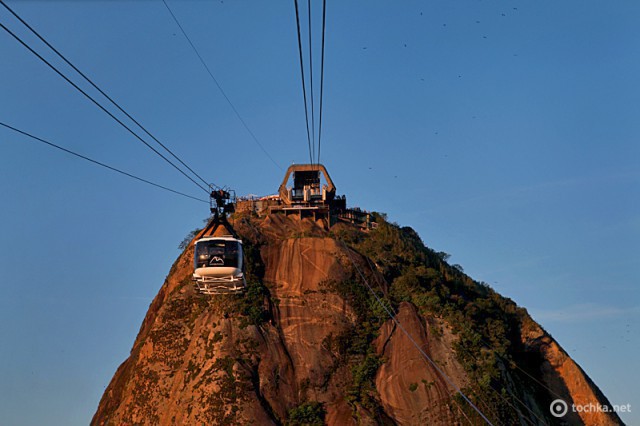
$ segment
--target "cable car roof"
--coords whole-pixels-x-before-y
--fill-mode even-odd
[[[236,241],[242,244],[242,240],[235,238],[231,236],[209,236],[200,239],[196,241],[196,243],[208,241],[222,240],[223,241]]]

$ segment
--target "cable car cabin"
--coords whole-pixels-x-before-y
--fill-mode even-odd
[[[246,283],[244,275],[242,241],[232,237],[207,237],[199,240],[195,243],[194,258],[194,271],[193,278],[196,290],[203,294],[242,293],[246,287]]]

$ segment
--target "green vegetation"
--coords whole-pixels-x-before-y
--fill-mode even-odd
[[[485,283],[476,282],[463,273],[462,266],[448,264],[449,254],[442,252],[436,252],[426,247],[413,229],[388,223],[383,215],[376,215],[378,227],[367,233],[341,228],[334,232],[335,236],[347,242],[357,251],[369,258],[374,264],[369,267],[378,269],[390,285],[384,303],[395,309],[399,303],[405,301],[414,304],[422,315],[443,318],[450,326],[459,339],[454,346],[458,360],[469,375],[473,384],[469,390],[490,404],[496,412],[504,402],[497,400],[492,388],[500,389],[505,368],[510,368],[501,359],[510,359],[523,351],[519,346],[520,321],[527,317],[525,310],[516,306],[514,302],[499,295]],[[378,303],[373,303],[371,294],[359,278],[353,277],[351,281],[335,284],[333,288],[350,303],[358,315],[358,327],[347,336],[340,336],[331,342],[336,347],[344,346],[343,340],[349,342],[354,349],[346,349],[362,354],[379,327],[388,317]],[[512,410],[501,414],[501,420],[509,423]],[[418,388],[412,384],[410,390],[414,391]],[[354,371],[354,385],[357,383]]]
[[[306,402],[294,408],[289,411],[289,419],[287,423],[288,426],[320,426],[324,425],[324,420],[326,412],[322,404],[316,401],[311,402]]]
[[[262,278],[264,275],[264,264],[261,257],[259,246],[253,244],[249,242],[245,242],[243,246],[245,256],[246,268],[245,275],[247,282],[247,291],[238,299],[238,308],[243,317],[239,326],[243,328],[249,325],[254,325],[258,326],[271,319],[271,316],[268,307],[269,292],[262,282]]]
[[[160,381],[160,376],[156,371],[142,366],[136,374],[140,378],[134,382],[133,394],[133,404],[129,404],[125,409],[125,418],[131,419],[137,414],[142,414],[144,418],[156,424],[160,421],[157,412],[157,408],[152,403],[155,392]],[[134,407],[139,407],[138,413],[135,413]]]
[[[179,250],[184,251],[199,232],[202,231],[202,228],[196,228],[188,233],[181,242],[178,247]]]
[[[224,372],[218,380],[220,388],[219,394],[222,399],[227,402],[234,402],[238,396],[236,379],[233,368],[235,360],[227,355],[226,357],[217,359],[213,366],[214,371]]]
[[[347,392],[347,400],[355,409],[357,404],[368,410],[375,413],[381,411],[381,407],[377,398],[377,391],[375,385],[375,376],[378,369],[383,362],[380,357],[372,353],[369,353],[363,357],[360,363],[352,367],[352,383]]]
[[[237,379],[234,371],[234,367],[236,360],[229,356],[217,359],[211,369],[208,379],[215,373],[214,380],[218,386],[219,391],[210,393],[205,400],[206,407],[205,414],[209,424],[230,425],[238,424],[237,417],[239,410],[238,404],[244,397],[245,390],[242,382]]]
[[[351,383],[347,391],[347,400],[357,416],[359,405],[373,413],[378,413],[382,411],[378,398],[374,380],[377,370],[384,361],[373,352],[372,342],[377,337],[380,328],[388,318],[387,314],[367,288],[358,282],[355,275],[356,271],[352,271],[352,277],[339,281],[329,281],[324,283],[328,290],[335,292],[348,302],[356,316],[356,321],[352,324],[342,333],[336,336],[330,335],[323,341],[323,346],[331,351],[337,358],[336,368],[344,363],[351,366]],[[377,295],[387,307],[391,307],[390,303],[380,291]]]
[[[380,328],[388,318],[386,313],[367,288],[357,281],[355,276],[341,281],[330,281],[324,284],[330,289],[335,292],[347,301],[356,314],[357,320],[346,332],[336,337],[335,340],[331,335],[328,345],[341,356],[350,355],[365,355],[370,349],[371,343],[377,336]],[[377,295],[389,306],[391,306],[381,293]]]

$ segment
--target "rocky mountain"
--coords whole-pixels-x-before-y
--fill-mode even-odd
[[[234,226],[244,241],[249,290],[243,295],[206,296],[196,293],[190,280],[193,269],[193,243],[188,246],[174,264],[149,309],[128,359],[119,367],[100,402],[91,425],[197,425],[290,424],[370,425],[485,424],[484,418],[457,392],[457,388],[495,425],[585,424],[590,425],[622,425],[616,414],[597,412],[569,412],[559,419],[550,414],[550,402],[559,398],[570,404],[610,404],[598,388],[550,335],[529,317],[526,310],[465,275],[460,267],[447,264],[447,255],[426,248],[414,230],[385,222],[384,216],[377,216],[378,227],[367,232],[347,224],[337,224],[327,231],[323,223],[272,214],[262,219],[245,215],[235,215]],[[393,321],[387,311],[396,315]]]

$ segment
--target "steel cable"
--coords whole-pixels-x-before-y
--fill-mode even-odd
[[[208,201],[183,193],[134,175],[96,160],[90,158],[48,141],[16,128],[0,121],[0,125],[13,131],[62,151],[97,165],[118,173],[153,186],[200,202],[208,203]]]
[[[10,34],[15,39],[54,71],[77,90],[81,93],[123,127],[146,146],[158,155],[205,192],[209,195],[209,191],[191,177],[143,139],[140,136],[97,101],[72,81],[53,65],[45,59],[9,29],[0,22],[0,27]]]

